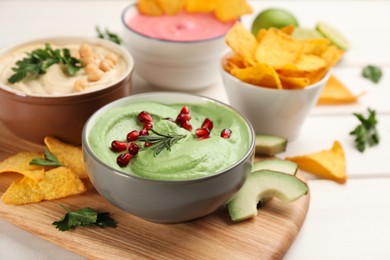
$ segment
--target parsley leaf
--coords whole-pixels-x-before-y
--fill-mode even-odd
[[[366,118],[361,114],[357,113],[353,113],[361,123],[357,126],[356,126],[354,130],[350,132],[350,135],[354,135],[355,137],[355,145],[357,149],[361,152],[362,152],[366,149],[366,145],[371,146],[369,147],[379,144],[379,140],[380,141],[378,132],[376,126],[378,122],[376,118],[376,111],[369,108],[368,109],[369,114],[367,118]]]
[[[50,152],[51,151],[46,150],[44,154],[45,156],[45,158],[44,159],[40,158],[35,158],[31,160],[29,164],[32,165],[48,166],[52,166],[57,167],[62,166],[64,165],[60,162],[59,161],[55,155]]]
[[[365,67],[362,72],[362,76],[371,80],[372,82],[377,83],[379,82],[382,76],[383,75],[381,70],[379,67],[371,65],[369,65]]]
[[[27,57],[17,61],[16,66],[11,69],[15,72],[7,81],[12,84],[20,81],[29,76],[36,76],[40,75],[45,74],[48,68],[54,64],[64,64],[66,73],[72,76],[79,70],[82,68],[81,61],[71,56],[69,49],[62,49],[62,54],[60,49],[53,50],[50,44],[46,43],[44,49],[36,49],[29,53],[27,53]]]
[[[112,32],[110,32],[107,28],[103,33],[97,25],[95,28],[98,35],[98,38],[105,39],[113,42],[119,45],[121,44],[122,40],[118,35]]]
[[[81,226],[87,227],[90,226],[97,226],[101,228],[110,227],[117,227],[117,222],[108,215],[111,213],[105,212],[98,212],[91,208],[83,208],[78,210],[72,211],[65,207],[66,206],[61,205],[67,212],[62,219],[59,220],[52,223],[55,227],[61,231],[67,231],[74,228]]]

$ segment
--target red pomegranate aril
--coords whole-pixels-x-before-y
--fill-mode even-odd
[[[204,135],[206,136],[202,136],[197,139],[201,140],[207,139],[211,136],[207,135]]]
[[[231,130],[227,129],[223,129],[221,133],[221,137],[228,139],[226,138],[230,138],[230,136],[232,132]]]
[[[180,112],[182,114],[189,114],[189,112],[190,112],[188,107],[187,106],[183,106]]]
[[[131,155],[128,153],[122,153],[124,154],[120,154],[117,158],[117,163],[120,167],[124,167],[128,165],[131,159]]]
[[[139,136],[145,136],[149,135],[149,134],[148,130],[144,129],[142,129],[141,131],[140,129]]]
[[[129,142],[128,148],[128,152],[132,155],[134,156],[138,154],[139,148],[139,146],[135,143],[131,142],[130,144]]]
[[[149,142],[145,142],[144,145],[144,147],[150,147],[152,144]]]
[[[182,121],[180,125],[181,127],[189,131],[193,131],[191,130],[193,129],[191,123],[190,125],[189,121]]]
[[[113,142],[112,140],[111,146],[111,150],[115,152],[121,152],[126,150],[127,148],[127,143],[125,142],[114,140]]]
[[[177,122],[189,121],[191,118],[192,117],[188,114],[185,114],[181,113],[177,116],[176,121]]]
[[[210,133],[209,129],[205,128],[198,128],[197,130],[196,128],[195,134],[198,138],[207,136],[208,138],[210,134]]]
[[[139,135],[139,131],[135,130],[132,131],[127,134],[127,141],[129,142],[138,140]]]
[[[203,123],[202,122],[201,128],[207,128],[211,133],[211,131],[213,128],[213,122],[208,118],[206,118]]]
[[[146,122],[145,124],[144,122],[143,129],[149,130],[153,128],[153,124],[150,122]]]
[[[143,111],[139,113],[138,116],[138,120],[143,123],[150,122],[154,121],[153,120],[152,116],[148,113],[145,111]]]

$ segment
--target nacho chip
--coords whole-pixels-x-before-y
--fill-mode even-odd
[[[12,183],[3,195],[2,199],[5,204],[19,205],[39,202],[45,200],[52,200],[62,198],[71,195],[79,194],[85,191],[86,189],[83,183],[69,168],[63,167],[59,167],[45,172],[44,178],[40,181],[35,181],[29,178],[25,177]]]
[[[253,11],[252,7],[245,1],[247,0],[221,0],[223,1],[218,1],[218,4],[215,13],[216,18],[221,21],[223,22],[227,22],[231,21],[236,20],[241,16],[247,14],[251,14]]]
[[[185,8],[188,13],[210,13],[215,11],[217,6],[218,0],[187,0]]]
[[[338,48],[334,45],[329,45],[327,49],[322,53],[320,57],[324,59],[327,63],[329,68],[333,66],[340,60],[344,53],[344,51]]]
[[[256,39],[258,43],[259,44],[260,44],[264,37],[267,33],[267,30],[265,29],[260,29],[258,32]]]
[[[300,41],[292,39],[290,36],[275,28],[271,28],[267,30],[267,32],[262,38],[260,44],[256,47],[255,56],[256,60],[260,63],[266,63],[272,66],[276,69],[280,68],[287,64],[293,64],[297,61],[301,54],[303,50],[304,44]]]
[[[291,36],[295,29],[295,26],[293,25],[290,25],[280,28],[281,31]]]
[[[163,11],[164,13],[168,15],[172,15],[180,13],[183,9],[186,2],[186,0],[156,0],[159,6]]]
[[[237,55],[241,56],[243,60],[249,64],[255,64],[254,55],[256,50],[257,44],[256,38],[240,23],[236,23],[229,31],[226,36],[225,40],[227,44]]]
[[[273,67],[267,64],[259,63],[254,66],[242,69],[232,69],[231,74],[242,81],[255,85],[264,87],[281,89],[282,87],[280,80],[276,72]]]
[[[340,183],[344,183],[347,179],[346,166],[345,158],[343,149],[341,145],[338,141],[335,141],[332,148],[329,150],[325,150],[307,155],[290,157],[285,158],[298,164],[299,168],[303,170],[313,174],[321,178],[333,180]]]
[[[279,75],[283,89],[302,89],[309,85],[310,85],[310,79],[303,77],[290,77]]]
[[[358,95],[354,95],[349,91],[347,87],[340,82],[334,75],[330,75],[329,79],[321,93],[318,102],[318,104],[328,105],[332,104],[344,104],[353,103],[357,102],[358,98],[366,93],[363,92]]]
[[[159,16],[164,14],[163,10],[162,10],[157,1],[158,0],[138,0],[137,7],[139,12],[144,15],[155,16]]]
[[[302,41],[304,45],[303,52],[301,53],[306,54],[311,54],[319,56],[327,50],[330,44],[330,43],[329,39],[325,38],[318,38],[316,39],[310,39],[302,40]]]
[[[82,151],[80,147],[78,147],[64,143],[59,140],[52,137],[45,137],[44,142],[51,153],[53,153],[58,159],[62,163],[66,166],[70,168],[76,175],[82,179],[89,178],[87,173],[84,165]]]
[[[29,164],[32,159],[37,158],[44,158],[44,155],[40,153],[26,152],[19,152],[19,153],[8,158],[1,162],[0,163],[0,173],[9,172],[19,173],[35,181],[41,180],[44,176],[44,169],[42,166],[32,165]]]

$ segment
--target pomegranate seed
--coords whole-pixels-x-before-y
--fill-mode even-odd
[[[114,140],[113,142],[112,140],[111,146],[111,150],[115,152],[121,152],[125,150],[126,150],[127,146],[127,143],[125,142]]]
[[[228,139],[226,138],[230,138],[230,136],[232,132],[231,130],[227,129],[223,129],[221,133],[221,137]]]
[[[149,130],[153,128],[153,126],[151,122],[145,122],[143,126],[143,129]]]
[[[153,120],[152,116],[148,113],[144,111],[143,111],[139,113],[138,116],[139,121],[143,123],[150,122],[154,121]]]
[[[210,133],[209,129],[205,128],[198,128],[197,130],[196,128],[195,134],[198,138],[207,136],[208,138],[210,134]]]
[[[207,128],[210,132],[213,128],[213,122],[208,118],[206,118],[203,123],[202,122],[201,128]]]
[[[185,114],[181,113],[177,116],[176,121],[176,122],[180,122],[179,123],[184,121],[188,121],[192,118],[191,117],[189,114]]]
[[[122,153],[124,154],[120,154],[117,158],[117,163],[120,167],[124,167],[127,166],[131,159],[131,155],[128,153]]]
[[[139,148],[139,146],[135,143],[131,142],[130,144],[129,142],[128,148],[128,152],[132,155],[134,156],[138,154]]]
[[[199,137],[199,140],[202,140],[207,139],[211,136],[208,135],[203,136]]]
[[[129,142],[138,140],[139,135],[139,131],[135,130],[132,131],[127,134],[127,141]]]
[[[150,147],[152,144],[149,142],[145,142],[144,145],[144,147]]]
[[[139,132],[139,136],[145,136],[149,135],[149,133],[147,129],[143,129]]]
[[[180,112],[182,114],[189,114],[189,112],[190,112],[188,107],[187,106],[183,106]]]
[[[189,131],[193,130],[192,129],[192,127],[190,123],[188,122],[190,121],[182,121],[180,125],[181,127]]]
[[[165,118],[163,119],[165,120],[169,120],[167,121],[175,122],[175,120],[173,118],[167,117]]]

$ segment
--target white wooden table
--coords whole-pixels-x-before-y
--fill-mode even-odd
[[[367,91],[367,95],[361,98],[359,104],[343,106],[316,107],[303,126],[300,138],[289,144],[287,152],[280,156],[296,155],[330,148],[334,140],[339,140],[345,149],[349,179],[346,184],[342,185],[308,176],[311,193],[311,202],[309,212],[301,231],[284,259],[390,259],[390,162],[390,44],[390,1],[346,1],[287,0],[285,1],[250,1],[251,5],[255,8],[255,13],[268,7],[282,7],[294,13],[298,18],[302,26],[313,27],[317,21],[327,21],[344,33],[354,46],[334,69],[334,74],[354,92]],[[12,43],[39,37],[63,35],[74,35],[95,36],[95,24],[121,34],[122,28],[120,17],[122,11],[129,1],[65,1],[31,1],[2,0],[0,4],[0,48]],[[53,245],[1,220],[0,221],[0,259],[83,259],[82,257]],[[353,139],[348,133],[358,124],[351,112],[365,112],[367,107],[375,109],[378,114],[381,144],[360,154],[353,146]],[[368,64],[380,65],[383,70],[384,75],[380,83],[376,85],[361,77],[361,69]],[[197,93],[228,102],[221,81],[211,88]],[[143,92],[153,90],[137,78],[135,84],[135,92]],[[248,27],[251,23],[253,16],[247,16],[242,20]]]

